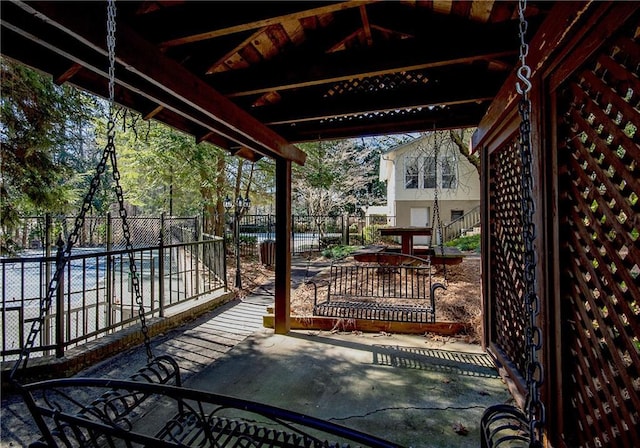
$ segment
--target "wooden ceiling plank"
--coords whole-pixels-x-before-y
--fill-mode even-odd
[[[215,38],[226,35],[279,24],[280,22],[292,20],[298,20],[358,7],[367,3],[372,3],[378,0],[349,0],[347,1],[335,3],[320,7],[275,17],[267,18],[248,23],[240,24],[228,27],[174,39],[163,42],[159,44],[161,48],[166,48]]]
[[[444,14],[446,15],[450,14],[452,7],[452,0],[434,0],[433,3],[433,11],[440,14]]]
[[[295,46],[299,45],[304,39],[305,36],[304,29],[299,19],[290,19],[282,22],[281,25],[286,34],[288,35],[289,39],[293,44]]]
[[[256,49],[260,53],[264,60],[269,60],[278,53],[278,48],[271,39],[271,38],[268,32],[269,26],[255,35],[251,43]]]
[[[484,23],[488,22],[494,5],[494,0],[484,0],[482,1],[474,1],[471,6],[470,18],[472,20]]]
[[[281,157],[303,165],[306,157],[304,153],[230,101],[176,62],[168,58],[155,47],[143,39],[122,22],[117,25],[117,42],[124,42],[128,43],[117,47],[117,58],[128,70],[183,102],[190,107],[217,121],[223,126],[253,142],[252,149],[271,157]],[[28,4],[16,2],[19,7],[64,32],[75,37],[101,54],[106,54],[103,31],[94,26],[94,22],[74,13],[70,14],[66,6],[43,2]]]
[[[223,67],[231,69],[236,67],[235,63],[238,57],[242,57],[239,53],[243,48],[251,47],[256,54],[260,54],[256,48],[252,46],[253,42],[262,31],[258,31],[246,39],[217,60],[207,69],[206,74],[218,73],[221,71],[227,71],[220,68]],[[249,64],[245,62],[245,67],[249,67]],[[242,68],[241,66],[236,68]]]
[[[452,14],[458,15],[462,17],[468,17],[471,10],[472,4],[475,3],[471,0],[455,0],[452,5]]]

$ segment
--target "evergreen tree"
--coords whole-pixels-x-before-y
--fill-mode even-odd
[[[4,58],[0,58],[0,224],[2,231],[0,241],[3,251],[12,245],[9,236],[18,222],[19,216],[24,214],[61,213],[69,210],[74,186],[70,181],[82,150],[78,143],[85,139],[85,125],[89,124],[95,109],[93,100],[87,95],[71,87],[54,85],[51,78]]]

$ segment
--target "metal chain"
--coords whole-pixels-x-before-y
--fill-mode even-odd
[[[84,198],[79,215],[75,218],[74,227],[69,237],[65,249],[61,237],[58,241],[58,251],[56,259],[56,269],[48,284],[47,295],[41,300],[38,318],[34,320],[24,345],[10,373],[9,380],[14,380],[20,365],[26,367],[36,339],[41,330],[52,303],[54,295],[59,287],[65,267],[70,257],[72,249],[78,241],[80,232],[84,225],[86,213],[90,210],[96,192],[100,185],[100,179],[106,170],[107,160],[111,160],[113,171],[113,177],[123,225],[123,231],[129,256],[133,287],[144,339],[148,360],[153,359],[148,331],[146,324],[136,265],[130,235],[130,230],[126,219],[127,215],[124,203],[122,189],[119,183],[120,175],[116,164],[114,110],[115,88],[115,0],[109,0],[107,10],[107,46],[109,58],[109,116],[107,128],[107,142],[90,184],[90,188]]]
[[[120,182],[121,177],[118,169],[115,142],[115,122],[114,118],[115,102],[115,65],[116,27],[116,15],[115,0],[108,0],[107,13],[107,46],[109,62],[109,120],[107,128],[107,144],[105,149],[109,154],[112,167],[112,175],[115,185],[115,190],[119,208],[119,212],[122,222],[123,235],[125,239],[125,247],[129,257],[130,273],[137,308],[148,361],[153,360],[153,355],[150,342],[149,331],[146,322],[144,304],[140,289],[139,280],[128,221],[123,192]]]
[[[516,88],[522,96],[518,108],[521,119],[520,128],[520,153],[522,166],[521,179],[522,236],[524,245],[524,281],[525,285],[524,298],[525,309],[528,320],[525,334],[527,354],[526,380],[527,388],[526,410],[531,438],[530,447],[542,447],[543,427],[545,423],[545,407],[540,398],[540,388],[544,379],[543,367],[537,355],[542,346],[542,333],[537,324],[537,320],[541,307],[540,299],[537,293],[535,242],[536,232],[534,221],[535,205],[533,198],[533,191],[531,127],[531,102],[529,95],[531,84],[529,78],[531,74],[531,69],[526,63],[526,57],[528,53],[528,45],[525,41],[525,36],[528,26],[524,13],[526,6],[526,0],[520,0],[519,4],[520,28],[520,66],[517,75],[521,82],[516,82]]]
[[[107,18],[106,33],[108,57],[109,64],[108,73],[109,78],[108,79],[109,109],[109,120],[113,121],[113,114],[115,98],[115,55],[116,35],[115,37],[116,29],[116,13],[115,0],[108,0],[107,9]],[[111,129],[108,129],[108,136],[111,131]]]

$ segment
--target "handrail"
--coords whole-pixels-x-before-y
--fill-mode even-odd
[[[480,224],[480,206],[478,205],[459,218],[444,226],[444,242],[448,242],[461,236],[467,231]]]

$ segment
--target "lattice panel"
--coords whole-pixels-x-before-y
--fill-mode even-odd
[[[521,201],[521,164],[517,139],[514,139],[492,153],[490,157],[490,210],[491,272],[489,276],[491,283],[491,299],[494,304],[492,312],[492,340],[518,369],[523,375],[526,360],[525,343],[525,331],[526,321],[523,297],[525,288],[524,281],[524,255],[523,251]]]
[[[344,95],[367,94],[391,91],[410,86],[417,86],[426,85],[429,80],[425,73],[421,71],[407,72],[374,76],[343,81],[335,84],[326,91],[324,98],[330,98]]]
[[[619,32],[608,47],[580,70],[563,86],[559,114],[565,122],[560,127],[558,159],[559,172],[560,266],[564,359],[571,359],[563,367],[564,400],[572,404],[565,409],[565,419],[573,428],[576,443],[586,447],[614,446],[619,447],[640,447],[640,202],[640,131],[640,82],[637,75],[640,64],[640,46],[638,42],[638,17],[631,27]]]

